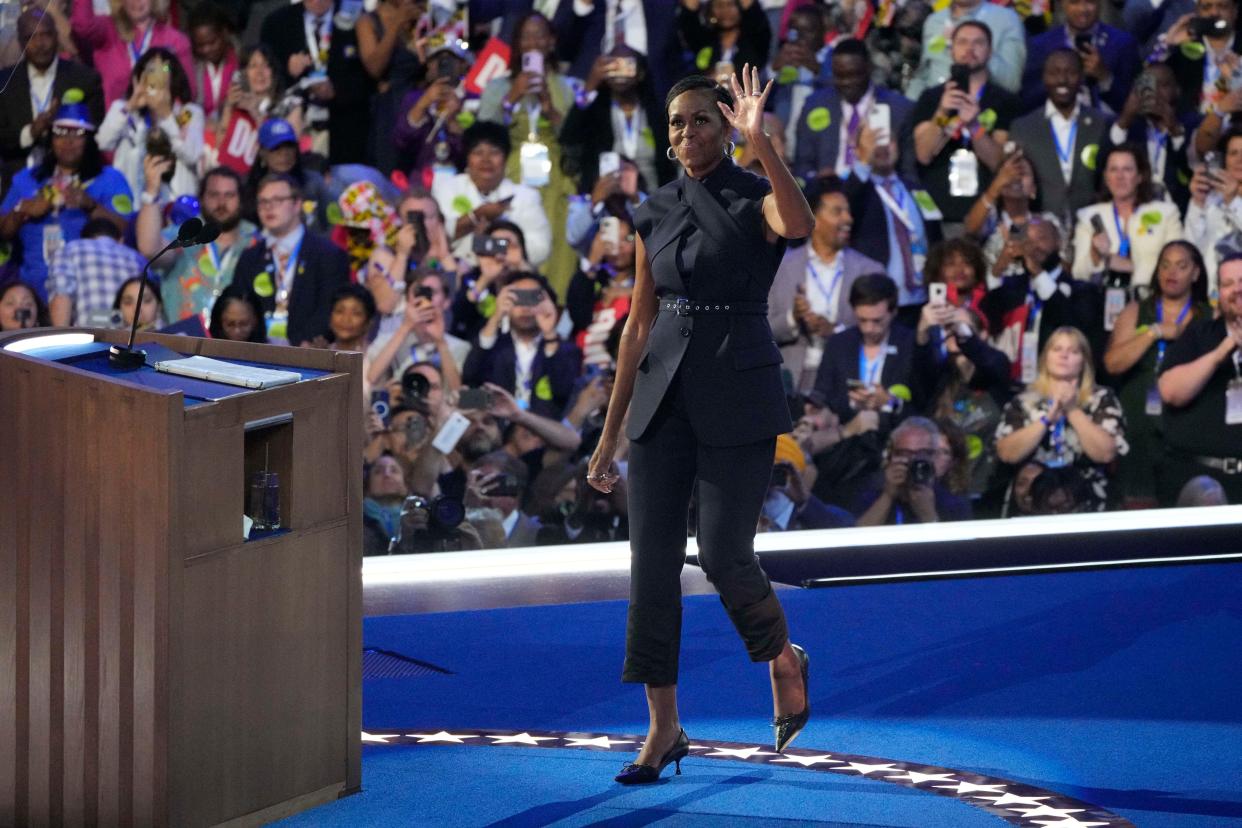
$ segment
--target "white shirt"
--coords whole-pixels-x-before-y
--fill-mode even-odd
[[[642,0],[606,0],[605,25],[605,32],[601,47],[601,54],[609,54],[618,38],[618,29],[624,43],[635,51],[645,56],[648,52],[647,28]],[[587,16],[594,10],[595,4],[592,0],[574,0],[573,6],[575,14],[579,16]]]
[[[835,324],[837,320],[840,294],[844,279],[843,268],[845,259],[839,250],[831,261],[825,261],[808,242],[808,267],[804,278],[805,288],[804,292],[813,312]]]
[[[849,124],[856,110],[859,118],[857,129],[860,130],[866,123],[868,115],[874,103],[874,90],[870,86],[856,105],[852,105],[841,97],[842,116],[839,131],[839,139],[838,156],[835,166],[837,175],[843,178],[848,176],[852,166],[847,163],[847,149],[851,143]]]
[[[514,399],[524,408],[529,407],[533,385],[532,376],[533,363],[543,338],[538,337],[528,342],[516,336],[512,336],[516,358]]]
[[[52,103],[52,90],[60,58],[56,57],[46,70],[41,73],[31,64],[27,61],[27,72],[31,95],[32,114],[36,117],[50,107]],[[25,149],[33,146],[34,141],[31,124],[27,124],[21,130],[19,140],[21,148]]]
[[[501,200],[509,196],[514,196],[502,217],[512,221],[522,229],[525,239],[528,261],[535,266],[542,264],[548,257],[551,247],[551,230],[538,190],[503,178],[493,192],[483,196],[465,172],[453,175],[435,176],[432,192],[445,218],[446,225],[451,234],[459,218],[482,204]],[[474,260],[471,248],[473,233],[465,235],[452,244],[454,256],[459,259]]]
[[[268,247],[272,252],[274,265],[279,268],[281,259],[286,258],[284,271],[277,274],[280,290],[287,297],[292,294],[293,283],[297,272],[297,260],[294,255],[300,251],[300,246],[305,235],[305,226],[299,221],[296,227],[284,236],[276,237],[264,231],[263,236]]]
[[[141,193],[145,188],[145,177],[143,163],[146,153],[146,140],[149,129],[145,119],[140,113],[129,113],[126,99],[118,99],[112,103],[96,135],[96,141],[101,150],[113,152],[113,166],[124,176],[133,193]],[[198,194],[197,168],[203,154],[205,137],[205,118],[202,108],[195,103],[175,104],[169,116],[157,123],[167,136],[176,162],[169,188],[173,197]],[[179,113],[188,114],[184,127],[176,120]]]
[[[1066,184],[1070,184],[1074,163],[1074,156],[1076,133],[1074,126],[1078,120],[1080,112],[1080,106],[1077,102],[1069,117],[1065,118],[1050,100],[1045,103],[1045,116],[1051,124],[1055,138],[1054,143],[1057,153],[1058,161]],[[1062,158],[1060,153],[1061,149],[1066,151],[1066,157]]]

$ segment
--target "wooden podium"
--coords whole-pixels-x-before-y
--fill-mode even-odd
[[[214,400],[157,385],[173,379],[147,368],[127,376],[100,371],[97,358],[56,358],[57,352],[12,353],[3,349],[29,332],[0,336],[0,738],[0,825],[249,825],[267,822],[360,790],[362,418],[361,355],[171,336],[139,335],[178,352],[285,367],[305,374],[300,382],[257,392],[212,383],[230,397]],[[243,517],[249,473],[265,465],[280,474],[282,530],[262,539],[243,540]],[[123,331],[87,331],[103,342],[124,343]],[[82,333],[81,329],[56,329],[37,333]]]

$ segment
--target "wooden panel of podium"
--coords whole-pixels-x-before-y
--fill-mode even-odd
[[[192,399],[181,391],[150,387],[154,371],[122,376],[78,368],[84,363],[5,351],[13,335],[0,337],[0,766],[0,825],[257,825],[360,790],[362,440],[361,355],[156,335],[139,336],[183,353],[283,366],[310,376],[297,383],[213,400]],[[247,542],[242,528],[248,474],[264,467],[280,473],[282,530]],[[124,342],[122,332],[92,331],[100,341]]]

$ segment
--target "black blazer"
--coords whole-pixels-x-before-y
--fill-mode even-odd
[[[542,346],[538,348],[531,366],[531,384],[530,409],[533,413],[559,421],[563,416],[581,366],[581,352],[571,343],[562,341],[553,356],[547,357]],[[514,394],[516,387],[516,350],[510,334],[500,334],[492,348],[484,349],[476,343],[466,360],[462,372],[462,383],[473,388],[486,382],[493,383]]]
[[[376,85],[361,64],[355,28],[343,29],[336,25],[334,19],[327,69],[334,91],[334,97],[327,107],[329,114],[330,164],[366,163],[366,148],[370,127],[370,101]],[[271,13],[263,23],[261,39],[275,50],[279,64],[279,70],[289,83],[300,79],[287,77],[288,58],[295,53],[310,51],[306,39],[302,3],[283,7]],[[336,2],[333,14],[339,13],[340,3]]]
[[[890,389],[895,385],[905,385],[911,393],[911,400],[905,401],[900,410],[881,417],[881,431],[887,432],[906,414],[923,409],[930,391],[938,380],[939,368],[931,345],[917,346],[914,331],[894,323],[890,329],[888,344],[889,349],[880,376],[880,385]],[[847,379],[860,379],[859,364],[859,351],[862,346],[862,335],[856,325],[829,337],[826,343],[815,386],[831,410],[845,423],[858,413],[850,406]]]
[[[640,360],[630,407],[627,436],[638,440],[646,432],[675,375],[679,372],[695,437],[704,444],[723,447],[747,444],[788,432],[792,427],[780,371],[781,356],[765,314],[727,314],[688,316],[658,312]],[[734,302],[765,303],[786,246],[783,239],[770,245],[765,238],[761,201],[771,188],[767,181],[726,161],[702,181],[686,177],[660,188],[635,212],[635,226],[644,243],[657,296],[684,296],[693,302],[723,306]],[[680,258],[690,275],[687,285],[677,264]]]
[[[349,263],[347,254],[327,239],[307,229],[298,253],[298,267],[288,305],[288,341],[292,346],[329,333],[332,297],[338,288],[349,283]],[[253,290],[255,281],[261,275],[270,274],[275,266],[262,237],[258,237],[242,252],[235,269],[232,284]],[[270,313],[276,309],[275,295],[261,297],[265,312]]]
[[[679,0],[642,0],[647,33],[647,67],[658,100],[662,100],[674,83],[684,75],[689,67],[685,63],[682,48],[674,22],[681,5]],[[600,54],[606,23],[606,4],[597,2],[589,14],[581,16],[576,13],[573,2],[567,0],[559,3],[552,18],[557,34],[558,58],[570,63],[568,74],[577,78],[587,78],[594,62]]]
[[[611,92],[605,87],[601,87],[595,100],[586,108],[572,107],[564,120],[560,134],[563,156],[562,166],[565,173],[577,179],[580,192],[590,192],[598,178],[599,154],[613,149],[615,142],[611,111]],[[640,101],[654,139],[655,168],[660,181],[645,183],[649,192],[672,180],[676,174],[675,164],[666,157],[669,146],[664,111],[651,86],[649,79],[644,79],[640,92]]]
[[[877,192],[876,176],[874,172],[865,182],[853,175],[844,180],[844,193],[849,204],[853,222],[850,243],[853,248],[874,261],[887,265],[891,255],[886,214],[887,208]],[[943,235],[940,221],[932,221],[923,216],[923,222],[928,248],[940,241]],[[921,189],[921,185],[912,182],[910,178],[899,173],[898,177],[910,192]],[[913,209],[918,209],[917,205],[912,205]]]
[[[29,150],[20,147],[20,135],[23,128],[32,122],[34,118],[26,60],[0,70],[0,88],[8,87],[0,99],[0,162],[3,166],[3,183],[6,188],[13,174],[24,167]],[[75,88],[82,90],[85,103],[97,127],[105,115],[100,75],[92,68],[76,61],[60,58],[52,86],[52,102],[58,102],[67,90]]]

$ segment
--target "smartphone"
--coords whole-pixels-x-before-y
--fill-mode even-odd
[[[483,493],[487,497],[514,497],[519,495],[521,491],[516,476],[505,474],[492,483]]]
[[[867,390],[867,384],[860,379],[852,378],[848,378],[846,382],[848,390]]]
[[[772,487],[783,487],[788,484],[789,474],[789,467],[782,463],[773,467],[770,485]]]
[[[430,242],[426,229],[425,218],[421,211],[411,210],[405,214],[406,223],[414,227],[416,237],[412,255],[416,261],[421,262],[426,256],[429,250]]]
[[[498,258],[503,258],[507,252],[510,241],[506,238],[489,236],[475,233],[472,243],[472,252],[477,256],[484,256]]]
[[[1107,232],[1102,219],[1098,214],[1095,215],[1091,216],[1091,223],[1093,231],[1093,235],[1097,235]]]
[[[868,126],[876,136],[876,144],[881,145],[888,145],[891,141],[891,108],[889,104],[876,103],[871,108],[868,114]]]
[[[614,216],[607,216],[600,220],[599,234],[604,243],[609,246],[610,250],[615,251],[619,243],[620,235],[620,220]]]
[[[418,286],[414,292],[414,296],[416,299],[421,298],[430,301],[434,300],[434,291],[431,287],[425,286]]]
[[[1228,24],[1223,18],[1217,17],[1195,16],[1189,21],[1188,30],[1192,38],[1197,39],[1222,36],[1228,32]]]
[[[1094,47],[1093,36],[1089,33],[1080,33],[1075,35],[1074,42],[1074,48],[1080,52],[1087,52]]]
[[[1015,224],[1010,227],[1009,238],[1012,241],[1023,241],[1026,236],[1027,226],[1024,222],[1023,224]]]
[[[1218,157],[1216,152],[1212,151],[1207,151],[1203,157],[1203,162],[1207,170],[1210,172],[1217,169],[1217,163]]]
[[[456,58],[447,54],[443,54],[437,59],[434,70],[430,75],[430,80],[433,81],[443,79],[452,80],[456,79],[458,72],[458,62]]]
[[[161,128],[153,128],[148,132],[146,140],[146,154],[154,156],[159,156],[174,161],[174,163],[161,176],[163,183],[170,184],[175,171],[175,159],[169,137]]]
[[[386,388],[381,390],[373,390],[371,393],[371,403],[370,405],[371,411],[378,416],[386,429],[389,425],[390,399],[389,392]]]
[[[532,307],[538,305],[543,299],[544,293],[541,288],[534,288],[530,289],[514,289],[512,292],[514,296],[516,305]]]
[[[544,73],[544,57],[543,53],[536,51],[527,51],[522,54],[522,72],[526,73],[530,73],[542,76]]]
[[[612,60],[609,74],[611,77],[624,78],[635,78],[637,75],[637,59],[632,57],[617,57]]]
[[[459,411],[454,411],[433,439],[432,444],[437,450],[446,455],[452,452],[472,422]]]
[[[929,304],[936,306],[941,306],[947,304],[947,284],[943,282],[933,282],[928,285]]]
[[[620,168],[620,158],[619,154],[613,151],[606,151],[599,154],[599,176],[601,177],[619,172]]]
[[[955,63],[950,67],[950,79],[961,91],[969,91],[970,85],[970,78],[971,72],[969,67],[965,64]]]
[[[492,402],[492,393],[485,388],[472,388],[466,387],[459,391],[457,407],[462,410],[485,410],[489,408]]]

